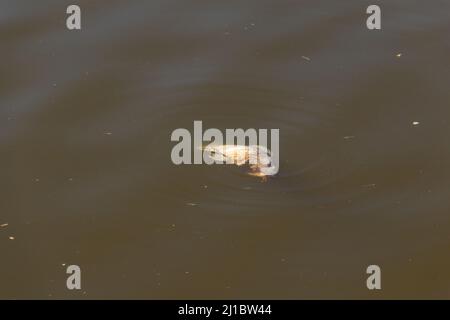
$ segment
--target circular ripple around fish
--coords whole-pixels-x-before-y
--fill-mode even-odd
[[[172,172],[179,177],[178,183],[192,188],[194,180],[199,189],[206,185],[208,190],[193,196],[177,193],[187,203],[198,203],[211,209],[224,208],[249,211],[264,207],[278,208],[298,204],[320,205],[322,200],[319,194],[314,192],[332,184],[337,176],[322,174],[328,171],[329,159],[333,159],[336,148],[336,135],[332,128],[337,116],[335,108],[327,107],[323,105],[314,105],[312,101],[305,101],[295,94],[259,88],[211,85],[210,87],[194,87],[180,89],[176,95],[160,95],[152,104],[152,108],[155,113],[155,118],[149,119],[153,124],[151,149],[163,151],[161,155],[158,151],[157,157],[159,162],[170,161],[170,151],[167,147],[171,132],[178,128],[185,128],[193,132],[193,120],[201,120],[203,124],[203,131],[209,128],[217,128],[223,132],[228,128],[280,129],[280,169],[278,174],[264,182],[260,178],[248,176],[248,166],[238,167],[234,165],[189,165],[173,166]],[[234,92],[234,95],[227,95],[226,92]],[[315,195],[309,200],[309,194]],[[167,165],[161,165],[162,170]],[[336,175],[346,174],[341,172]],[[177,143],[173,142],[171,147]]]

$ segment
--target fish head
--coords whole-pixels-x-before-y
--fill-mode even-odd
[[[216,162],[226,162],[228,158],[225,152],[225,150],[224,145],[210,145],[212,144],[202,147],[202,149],[204,153],[205,154]]]

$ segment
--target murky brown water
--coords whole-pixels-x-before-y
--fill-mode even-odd
[[[152,1],[76,1],[82,8],[82,31],[68,31],[65,26],[66,8],[72,1],[1,0],[0,9],[0,91],[1,197],[0,226],[0,298],[450,298],[450,150],[449,146],[450,84],[450,3],[446,1],[376,1],[382,8],[382,31],[368,31],[365,25],[367,1],[208,1],[204,0]],[[208,128],[280,128],[280,174],[264,184],[233,166],[172,165],[170,134],[176,128],[192,128],[194,120],[201,120]],[[82,291],[67,291],[65,267],[73,263],[82,268]],[[382,268],[382,291],[366,290],[366,267],[374,263]]]

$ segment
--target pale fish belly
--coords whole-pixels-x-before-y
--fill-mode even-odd
[[[273,176],[278,172],[277,168],[271,165],[271,157],[270,150],[263,146],[255,145],[248,146],[240,145],[216,145],[206,147],[204,151],[209,152],[210,156],[214,159],[241,166],[245,164],[249,164],[251,171],[247,174],[254,176],[265,178],[268,176]]]

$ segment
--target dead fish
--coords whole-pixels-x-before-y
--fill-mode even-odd
[[[242,145],[210,145],[201,148],[209,157],[217,163],[235,164],[239,166],[247,164],[249,165],[250,171],[247,173],[252,176],[260,177],[266,180],[268,176],[273,176],[278,172],[278,168],[272,165],[270,150],[263,146],[257,145],[252,145],[248,146]]]

